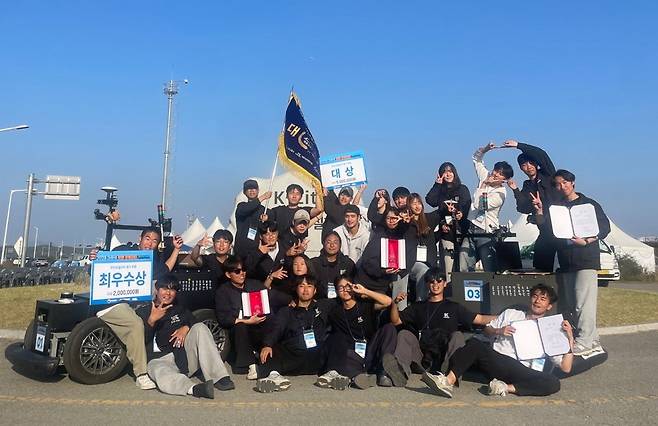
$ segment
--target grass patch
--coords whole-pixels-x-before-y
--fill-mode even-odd
[[[598,299],[598,326],[603,327],[658,322],[658,294],[640,291],[609,288],[599,288]],[[0,289],[0,300],[2,304],[0,311],[0,329],[24,329],[34,316],[36,300],[41,299],[57,299],[63,291],[71,291],[75,293],[88,291],[89,287],[87,283],[75,283]]]
[[[0,301],[2,301],[2,309],[0,309],[0,328],[5,329],[24,329],[34,317],[36,304],[36,300],[41,299],[58,299],[61,293],[66,291],[76,293],[89,291],[89,284],[73,283],[66,284],[58,284],[37,286],[0,289]]]
[[[648,292],[632,290],[626,290],[610,288],[599,288],[598,297],[598,303],[597,322],[599,327],[616,326],[646,323],[658,322],[658,294]]]

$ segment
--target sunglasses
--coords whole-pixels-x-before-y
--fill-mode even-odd
[[[229,273],[239,274],[243,272],[246,272],[246,270],[242,268],[238,268],[234,269],[228,272],[231,272]]]

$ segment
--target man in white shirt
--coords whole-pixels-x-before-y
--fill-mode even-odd
[[[480,148],[474,153],[473,158],[475,168],[479,183],[473,195],[471,208],[468,217],[470,223],[468,233],[462,244],[460,251],[460,272],[474,271],[477,260],[481,260],[484,271],[493,271],[497,269],[495,256],[494,241],[488,237],[476,237],[469,235],[475,233],[488,233],[495,232],[500,226],[499,215],[506,198],[506,189],[503,185],[507,180],[513,177],[513,168],[505,161],[495,163],[491,174],[485,166],[483,160],[485,153],[496,147],[491,143]]]
[[[539,283],[531,289],[530,307],[527,312],[511,309],[507,309],[487,325],[484,331],[486,335],[494,338],[493,346],[479,339],[470,339],[465,346],[457,350],[449,360],[448,375],[424,373],[422,377],[423,382],[440,395],[451,398],[453,387],[463,373],[473,366],[479,367],[490,379],[489,394],[503,396],[510,394],[516,394],[522,396],[545,396],[558,392],[560,388],[559,380],[552,373],[548,361],[565,373],[571,372],[574,357],[572,352],[562,355],[523,361],[518,360],[512,336],[516,330],[511,324],[515,321],[534,320],[543,317],[557,301],[557,295],[552,288]],[[569,342],[569,347],[573,351],[574,341],[572,328],[568,321],[563,321],[562,328]]]

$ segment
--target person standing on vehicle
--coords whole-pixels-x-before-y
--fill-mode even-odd
[[[213,235],[212,240],[206,235],[197,243],[190,254],[190,258],[196,266],[208,268],[212,272],[215,288],[228,281],[224,272],[223,264],[230,254],[232,248],[233,236],[231,232],[224,229],[219,229]],[[206,255],[200,255],[201,248],[209,245],[212,244],[215,253]]]
[[[96,315],[107,324],[117,337],[126,347],[126,354],[133,367],[137,387],[144,390],[154,389],[156,385],[149,377],[147,373],[147,355],[144,343],[144,327],[141,319],[127,303],[118,303],[106,309],[99,311]],[[128,250],[154,250],[153,280],[156,281],[170,272],[176,264],[177,258],[183,243],[182,238],[178,235],[173,238],[173,251],[166,261],[162,260],[157,249],[161,239],[160,229],[154,227],[143,230],[137,245],[124,245],[116,247],[113,251]],[[97,257],[98,250],[91,250],[90,255],[90,260],[94,261]]]
[[[238,256],[245,257],[249,251],[257,249],[259,240],[258,229],[259,223],[267,219],[265,212],[265,207],[260,203],[272,197],[271,190],[259,195],[259,187],[256,180],[250,179],[244,182],[243,187],[243,192],[247,200],[237,204],[235,213],[236,225],[235,246],[234,251]]]
[[[136,309],[136,314],[142,319],[145,329],[145,334],[147,345],[155,339],[152,358],[148,364],[148,372],[160,390],[168,394],[179,395],[192,395],[212,399],[214,398],[214,388],[224,391],[234,389],[235,385],[230,378],[211,332],[205,324],[196,321],[191,311],[176,302],[176,295],[180,287],[175,275],[169,274],[157,281],[155,299],[149,304]],[[200,369],[205,383],[195,384],[189,378]]]
[[[523,182],[521,190],[512,179],[508,180],[508,185],[512,190],[516,200],[517,211],[528,215],[528,222],[537,225],[539,231],[539,235],[534,244],[533,266],[536,270],[544,272],[553,272],[555,257],[557,249],[557,242],[549,225],[538,225],[530,194],[536,195],[538,192],[543,204],[543,214],[547,214],[549,206],[561,198],[560,194],[552,184],[556,169],[547,153],[540,148],[510,139],[503,144],[503,148],[517,148],[522,152],[517,158],[519,166],[528,178]]]

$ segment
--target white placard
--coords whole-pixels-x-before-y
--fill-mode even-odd
[[[91,290],[90,305],[115,303],[121,301],[148,301],[152,300],[153,251],[149,250],[142,251],[116,251],[112,252],[98,251],[97,259],[92,262],[91,275]]]
[[[328,189],[338,188],[348,186],[356,186],[367,183],[363,152],[361,151],[339,154],[320,158],[321,163],[320,167],[323,186]]]
[[[597,222],[595,207],[591,204],[584,204],[570,207],[554,205],[549,207],[552,227],[555,238],[569,239],[575,237],[583,238],[597,236],[599,232],[598,221]]]

